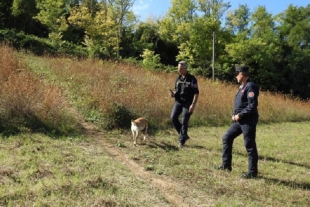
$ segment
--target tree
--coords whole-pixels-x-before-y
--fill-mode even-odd
[[[11,11],[12,3],[13,3],[12,0],[1,0],[0,3],[0,29],[10,28],[13,26],[10,23],[12,19]]]
[[[160,32],[164,40],[165,39],[171,41],[178,45],[189,40],[189,25],[193,22],[196,17],[197,19],[196,10],[196,6],[194,1],[192,0],[172,0],[171,3],[171,7],[166,15],[160,23]],[[181,8],[183,9],[178,9]]]
[[[19,32],[21,31],[27,34],[33,34],[40,37],[47,37],[48,33],[47,32],[47,28],[41,24],[38,20],[34,19],[34,17],[38,14],[39,10],[39,9],[36,8],[36,0],[13,0],[12,10],[12,14],[14,17],[14,26],[15,30]]]
[[[71,9],[70,17],[68,18],[70,23],[84,29],[86,34],[84,41],[84,43],[88,48],[92,57],[100,54],[107,57],[115,57],[119,58],[120,54],[122,38],[124,37],[124,41],[127,41],[133,29],[135,18],[133,13],[130,9],[135,1],[131,0],[107,0],[101,1],[97,4],[95,0],[84,0],[80,6],[75,7]]]
[[[278,43],[278,38],[275,32],[275,26],[273,18],[271,14],[266,11],[265,7],[260,6],[251,14],[249,21],[251,24],[250,28],[239,31],[236,36],[233,43],[227,45],[226,50],[233,59],[235,64],[242,64],[249,65],[253,71],[251,71],[252,76],[255,77],[255,81],[261,84],[262,89],[276,90],[278,87],[281,79],[279,75],[278,76],[277,64],[280,59],[280,47]],[[239,16],[243,19],[243,15]],[[237,20],[236,22],[241,22]]]
[[[202,12],[204,17],[208,18],[212,18],[214,21],[218,21],[222,18],[224,14],[231,6],[229,2],[227,3],[226,3],[222,0],[198,0],[198,10]]]
[[[238,5],[240,6],[236,9],[228,13],[226,17],[225,27],[229,30],[234,34],[245,32],[248,30],[249,23],[250,11],[247,5],[246,4],[244,5]]]
[[[119,54],[122,35],[128,28],[133,27],[133,25],[136,20],[135,16],[131,10],[130,12],[130,8],[134,5],[134,0],[107,0],[109,5],[110,11],[110,16],[112,21],[114,21],[115,25],[117,25],[116,31],[115,31],[117,35],[117,41],[116,54],[117,58],[119,58]]]
[[[143,53],[145,49],[153,51],[155,51],[160,37],[160,35],[158,31],[158,26],[159,25],[154,22],[151,21],[147,22],[143,22],[138,24],[135,30],[130,37],[130,40],[128,40],[126,46],[124,43],[126,42],[122,41],[122,48],[124,48],[125,49],[121,52],[123,53],[125,52],[130,53],[134,56],[140,58]]]
[[[35,19],[39,20],[42,24],[47,26],[49,30],[49,37],[53,40],[61,40],[62,38],[62,33],[66,31],[68,27],[66,16],[68,15],[69,7],[68,0],[36,0],[37,2],[37,8],[40,10]]]
[[[310,4],[306,7],[297,7],[290,5],[287,10],[281,13],[277,16],[278,23],[277,30],[281,43],[282,51],[281,61],[279,65],[283,72],[283,84],[280,90],[286,93],[292,93],[292,95],[296,95],[302,98],[310,98],[310,57],[309,59],[310,51],[310,27],[309,23],[310,15]]]
[[[166,16],[160,24],[160,30],[164,37],[177,44],[180,51],[176,58],[179,60],[183,59],[189,62],[192,67],[200,68],[205,70],[211,68],[212,54],[213,47],[212,45],[213,35],[214,31],[218,35],[219,41],[222,36],[220,30],[221,23],[220,19],[225,11],[230,5],[220,0],[184,0],[186,1],[178,0],[172,0],[172,6]]]
[[[299,48],[302,46],[307,46],[308,43],[309,45],[310,37],[310,33],[309,35],[310,27],[309,22],[310,10],[310,6],[309,4],[307,8],[301,7],[295,7],[291,5],[290,5],[287,10],[282,13],[281,12],[278,16],[279,24],[278,30],[280,31],[281,38],[290,46],[295,48]]]
[[[108,11],[104,7],[104,5],[100,5],[100,10],[94,13],[90,11],[89,7],[85,6],[80,6],[71,8],[70,12],[70,16],[68,20],[72,25],[78,26],[84,29],[86,34],[84,38],[84,43],[88,49],[90,57],[97,57],[99,56],[112,57],[115,53],[118,42],[117,32],[115,22],[110,18]]]

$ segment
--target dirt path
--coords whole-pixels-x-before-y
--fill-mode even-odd
[[[137,176],[147,182],[153,187],[159,190],[164,196],[167,201],[171,204],[182,207],[188,207],[193,206],[185,201],[185,199],[177,193],[180,189],[184,189],[184,187],[165,176],[161,175],[159,179],[153,172],[144,171],[146,170],[138,164],[120,151],[118,148],[107,142],[104,138],[104,133],[99,130],[93,125],[91,123],[83,122],[82,121],[82,125],[85,131],[85,133],[92,137],[92,138],[102,146],[103,146],[110,156],[111,156],[117,161],[122,163]]]
[[[146,182],[151,186],[159,190],[161,193],[170,204],[179,207],[208,207],[213,206],[212,199],[206,198],[206,194],[199,192],[193,192],[193,190],[190,183],[186,183],[176,182],[167,176],[163,175],[158,175],[151,171],[147,171],[127,155],[121,152],[118,148],[107,141],[104,137],[104,132],[99,130],[94,124],[85,121],[84,117],[80,114],[73,108],[69,108],[70,112],[74,114],[80,121],[80,123],[86,135],[93,138],[94,141],[103,146],[107,153],[117,161],[124,165],[138,177]],[[197,203],[197,197],[203,197],[203,203]]]

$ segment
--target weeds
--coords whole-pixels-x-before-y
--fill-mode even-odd
[[[68,107],[60,89],[37,78],[28,70],[26,65],[16,57],[11,49],[7,47],[1,47],[0,52],[1,56],[0,61],[1,66],[0,71],[1,84],[0,91],[0,132],[4,135],[8,135],[24,131],[31,131],[42,132],[53,135],[57,135],[74,133],[78,131],[77,121],[69,112]]]
[[[109,129],[117,127],[126,127],[130,124],[129,119],[142,116],[148,118],[150,122],[150,130],[156,130],[156,128],[167,129],[171,128],[170,116],[171,110],[174,100],[169,95],[169,89],[173,88],[175,79],[177,76],[177,69],[171,73],[158,72],[146,70],[127,63],[117,63],[109,61],[86,60],[76,61],[71,59],[59,58],[46,58],[42,59],[31,56],[26,59],[31,68],[39,74],[46,74],[45,77],[53,77],[53,81],[57,81],[59,85],[65,86],[67,97],[75,102],[75,104],[83,113],[88,118],[89,114],[95,114],[95,118],[95,122],[104,128]],[[233,99],[238,87],[237,85],[222,83],[217,81],[213,82],[208,79],[197,77],[200,91],[200,95],[196,109],[190,121],[190,126],[222,126],[230,123],[230,117],[233,110]],[[280,94],[261,91],[259,98],[259,103],[260,123],[277,123],[291,121],[310,121],[310,105],[306,102],[290,99]],[[88,119],[94,120],[92,115]]]

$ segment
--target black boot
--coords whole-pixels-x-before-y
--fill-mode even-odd
[[[223,166],[225,165],[221,165],[216,168],[219,170],[223,170],[232,171],[232,168],[231,167]]]
[[[248,172],[243,174],[242,173],[241,178],[247,179],[251,179],[256,178],[258,173],[256,172]]]

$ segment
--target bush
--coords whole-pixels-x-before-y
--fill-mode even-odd
[[[154,51],[151,51],[147,49],[145,49],[142,55],[143,61],[143,66],[149,69],[156,69],[161,67],[162,66],[160,62],[160,59],[159,54],[154,55]]]
[[[114,102],[112,106],[112,109],[108,110],[107,111],[104,115],[103,127],[106,129],[112,129],[117,128],[128,129],[130,126],[131,120],[133,117],[130,111],[124,106],[123,105],[116,102]]]
[[[26,35],[23,33],[17,33],[12,30],[0,30],[0,43],[3,42],[9,46],[15,49],[20,50],[24,50],[27,52],[31,52],[37,55],[42,55],[47,54],[55,56],[72,56],[80,58],[87,57],[88,55],[86,48],[67,42],[51,42],[49,39],[39,38],[33,35]]]
[[[43,55],[46,49],[46,44],[41,41],[38,41],[37,38],[30,36],[24,36],[20,42],[20,45],[24,50],[33,52],[36,55]],[[51,51],[50,49],[49,51]]]
[[[84,58],[88,57],[88,53],[86,48],[69,42],[63,42],[57,47],[57,51],[58,55],[70,56],[80,58]]]

